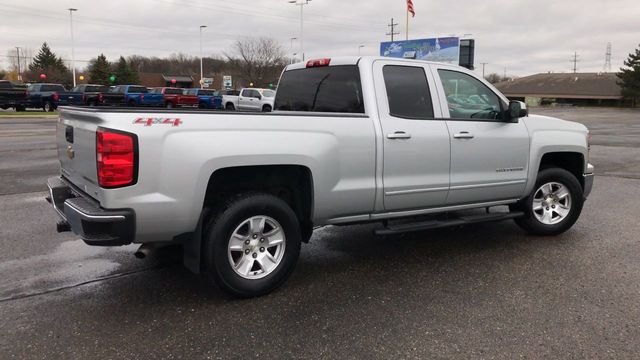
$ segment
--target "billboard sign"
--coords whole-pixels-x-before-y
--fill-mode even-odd
[[[223,76],[223,87],[226,88],[232,88],[232,76],[225,76],[227,75]]]
[[[420,39],[403,41],[383,42],[380,45],[380,56],[399,58],[407,58],[447,63],[458,65],[460,54],[460,40],[456,37],[443,37],[441,38],[436,38]]]

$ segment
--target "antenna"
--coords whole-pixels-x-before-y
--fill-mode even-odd
[[[574,54],[572,58],[569,60],[573,63],[573,67],[572,70],[574,74],[577,73],[577,63],[580,61],[577,52],[574,52]]]
[[[605,56],[605,63],[603,68],[603,72],[608,73],[606,72],[611,72],[611,60],[612,50],[612,46],[611,42],[608,42],[607,44]]]
[[[388,27],[390,27],[390,32],[386,33],[387,36],[391,36],[391,40],[393,43],[394,39],[394,35],[399,35],[399,32],[395,32],[395,27],[398,26],[398,23],[394,23],[394,19],[392,17],[391,20],[390,24],[388,24]]]

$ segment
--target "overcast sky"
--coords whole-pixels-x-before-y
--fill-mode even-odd
[[[35,52],[44,41],[48,42],[56,53],[67,59],[71,59],[71,49],[68,7],[79,8],[74,14],[75,51],[78,68],[84,67],[87,61],[102,52],[111,60],[134,54],[164,57],[174,53],[199,54],[199,25],[207,25],[203,38],[204,55],[219,55],[230,50],[231,44],[240,36],[267,36],[277,39],[289,53],[290,38],[299,36],[299,7],[282,0],[54,0],[0,0],[0,67],[8,68],[8,51],[18,46]],[[615,71],[640,42],[640,0],[543,0],[529,1],[505,0],[462,1],[413,0],[416,14],[410,21],[410,38],[471,34],[476,41],[476,67],[481,71],[481,62],[487,62],[486,73],[497,72],[502,74],[506,65],[508,75],[522,76],[540,72],[570,72],[572,65],[569,61],[575,50],[579,56],[578,71],[602,71],[607,41],[612,43],[612,67]],[[307,58],[357,54],[359,45],[364,45],[362,55],[378,55],[380,41],[389,41],[387,24],[392,16],[399,25],[398,30],[404,38],[406,0],[313,0],[304,8],[305,28],[305,46]],[[300,43],[294,42],[294,52]]]

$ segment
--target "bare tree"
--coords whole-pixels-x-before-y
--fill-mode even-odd
[[[252,83],[256,86],[260,86],[264,87],[269,84],[276,82],[280,73],[286,64],[285,52],[280,44],[274,39],[265,37],[257,38],[245,37],[236,41],[234,45],[232,54],[225,54],[241,79],[248,83]]]

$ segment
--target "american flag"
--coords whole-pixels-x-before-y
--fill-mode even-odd
[[[407,9],[410,14],[411,12],[412,17],[415,17],[415,11],[414,9],[412,0],[407,0]]]

